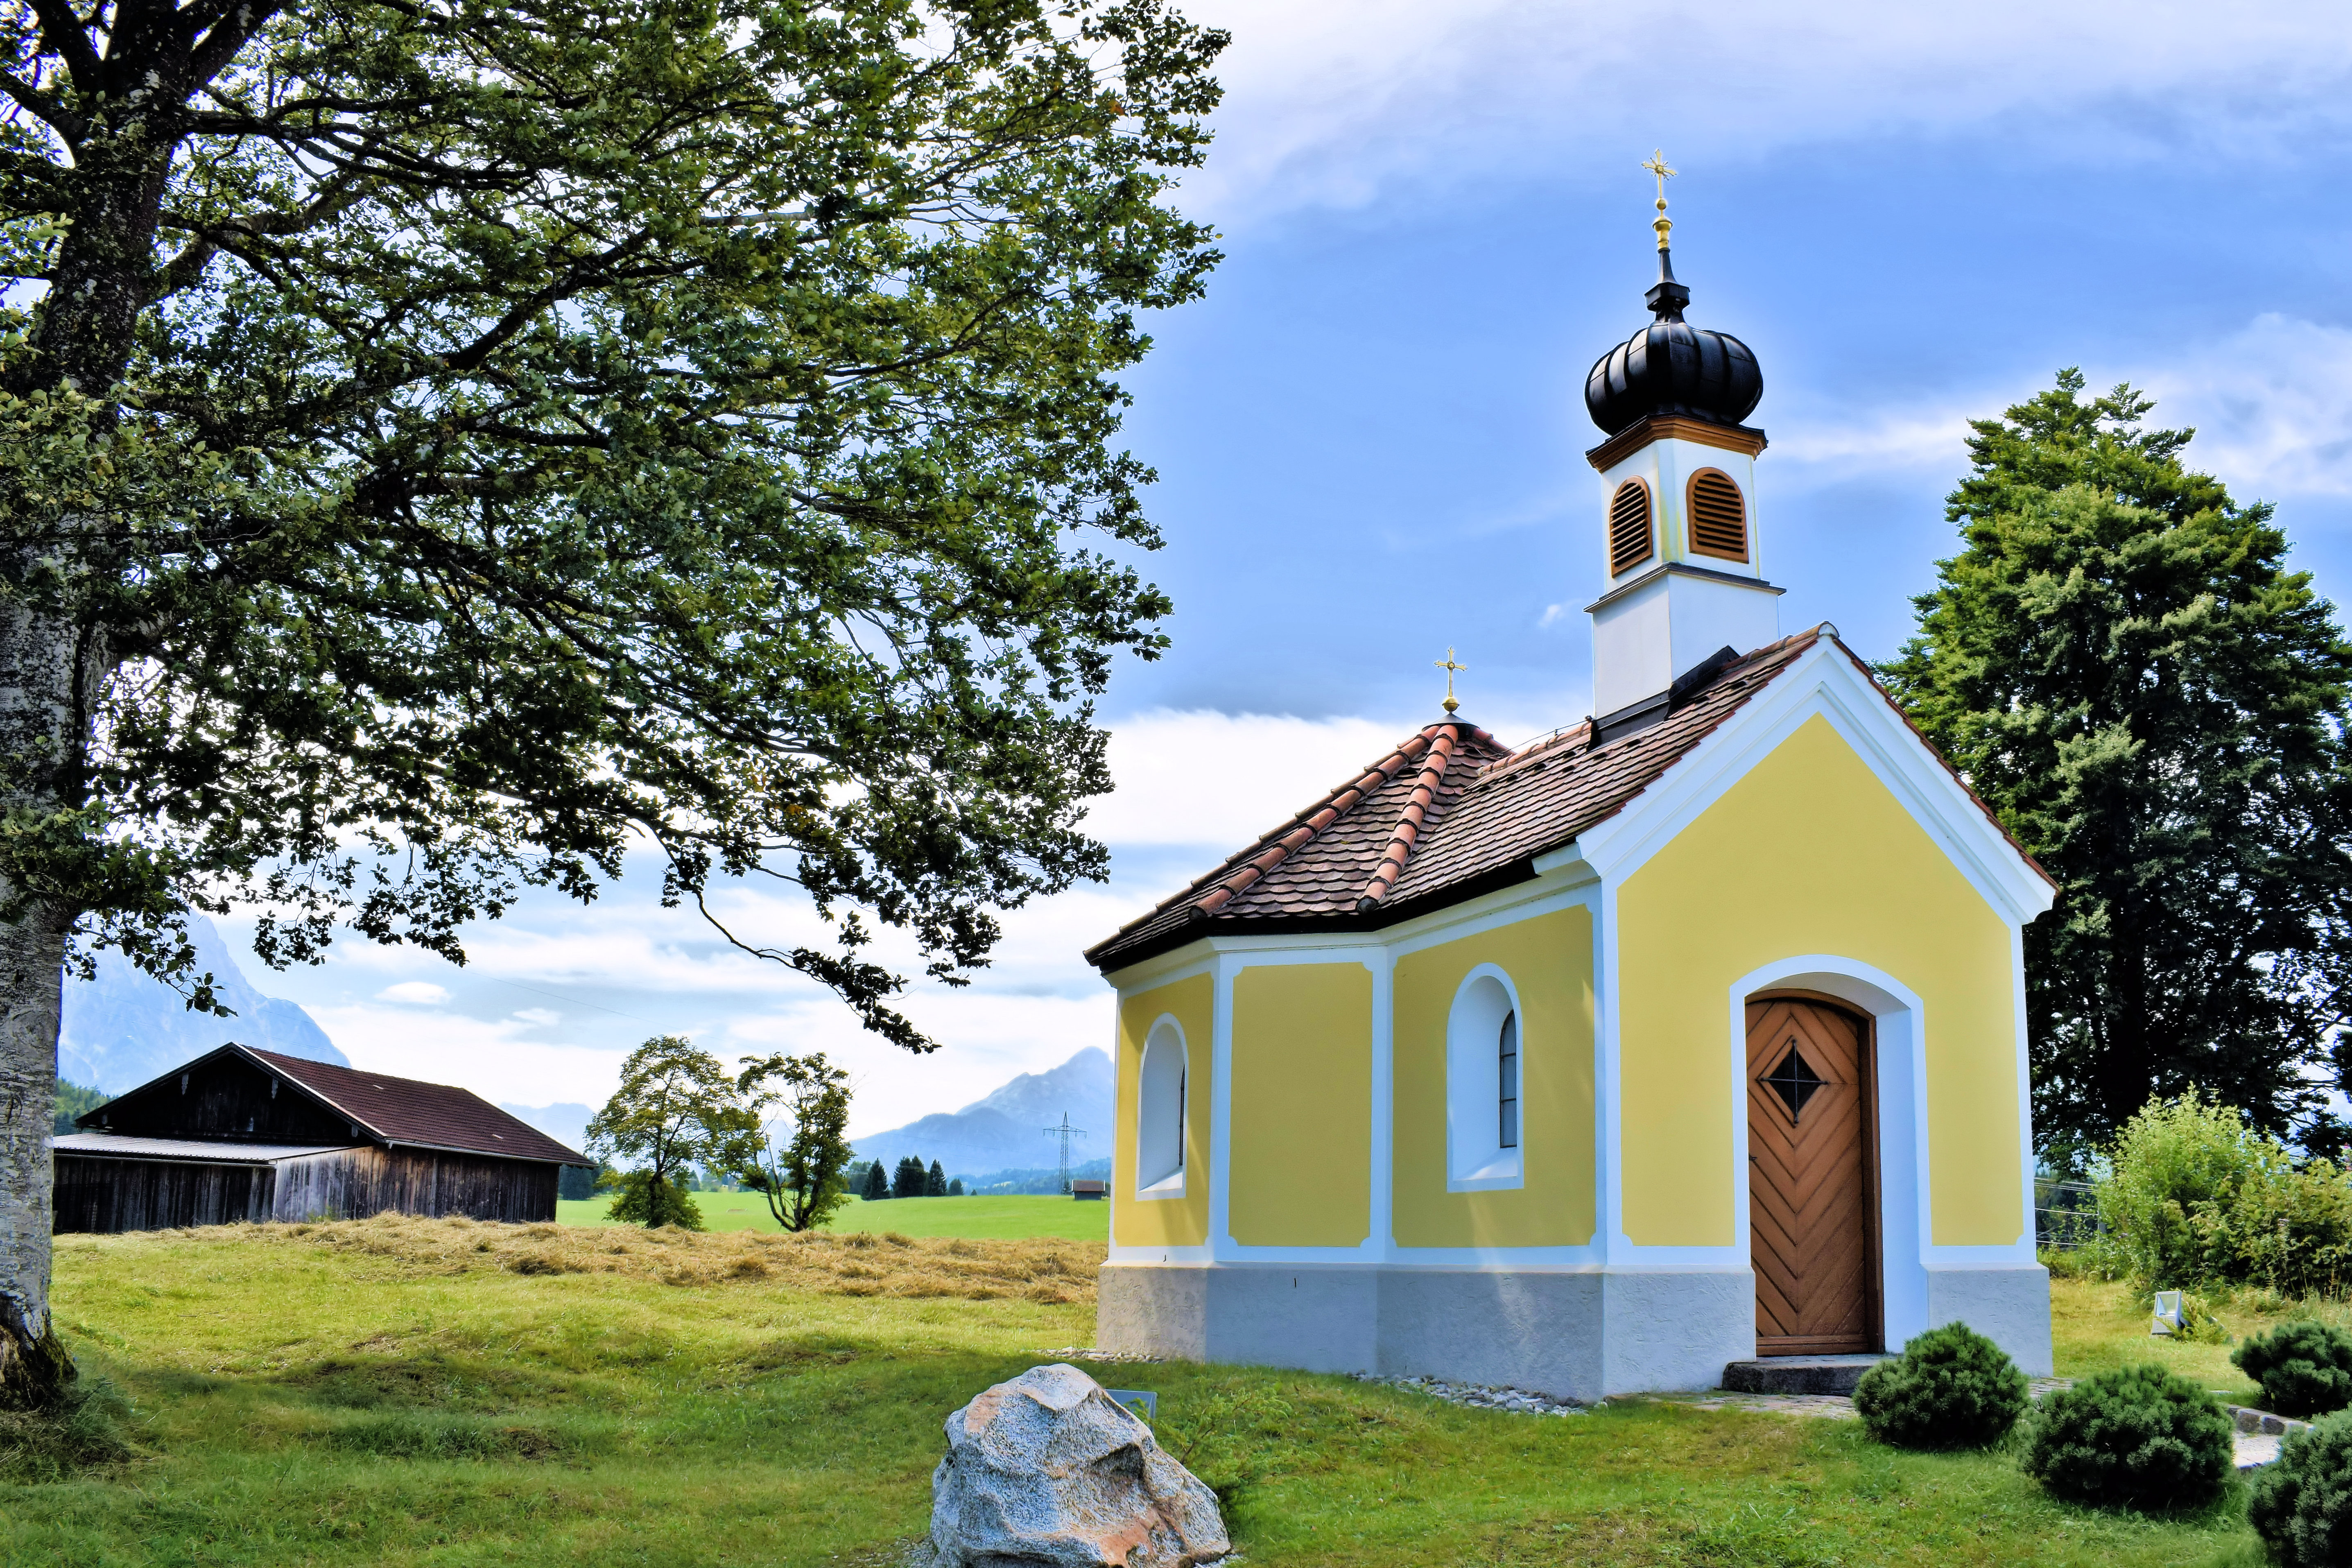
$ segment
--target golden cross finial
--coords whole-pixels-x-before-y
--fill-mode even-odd
[[[1672,226],[1671,220],[1664,216],[1667,208],[1664,183],[1678,172],[1667,165],[1661,150],[1654,150],[1652,158],[1639,165],[1656,175],[1658,190],[1656,207],[1660,216],[1654,220],[1653,226],[1658,236],[1658,247],[1662,250],[1668,248],[1668,237]]]
[[[1456,672],[1465,671],[1470,668],[1455,661],[1455,649],[1449,646],[1446,659],[1440,661],[1433,661],[1433,665],[1447,671],[1447,689],[1443,706],[1449,716],[1456,711],[1459,705],[1454,691],[1454,677]]]

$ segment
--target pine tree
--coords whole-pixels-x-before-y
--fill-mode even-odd
[[[890,1197],[889,1183],[879,1158],[869,1163],[862,1195],[866,1201],[880,1201]]]
[[[902,1158],[896,1167],[892,1186],[892,1196],[899,1198],[926,1196],[929,1177],[927,1169],[919,1157],[909,1155]]]
[[[964,1184],[961,1178],[955,1178],[949,1183],[947,1195],[955,1196],[966,1195]]]
[[[2065,371],[2053,389],[1971,427],[1971,472],[1948,500],[1964,545],[1917,604],[1919,632],[1882,674],[1914,720],[2061,887],[2057,905],[2024,933],[2036,1129],[2044,1154],[2068,1163],[2148,1100],[2199,1086],[2265,1127],[2332,1147],[2343,1134],[2323,1110],[2329,1050],[2352,964],[2352,771],[2345,734],[2352,653],[2306,574],[2285,570],[2287,543],[2267,504],[2237,505],[2218,480],[2185,468],[2179,454],[2194,432],[2140,428],[2153,404],[2126,386],[2084,402],[2080,373]]]
[[[926,1184],[926,1196],[948,1196],[948,1184],[941,1163],[935,1160],[929,1167]]]

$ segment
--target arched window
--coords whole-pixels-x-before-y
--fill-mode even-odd
[[[1519,1142],[1519,1070],[1517,1015],[1515,1010],[1505,1017],[1500,1030],[1498,1054],[1498,1070],[1499,1149],[1516,1150]]]
[[[1449,1190],[1462,1191],[1521,1185],[1522,1174],[1522,1042],[1519,1008],[1507,975],[1492,965],[1481,965],[1461,984],[1449,1016],[1447,1037],[1447,1172]]]
[[[1650,489],[1644,480],[1637,478],[1624,480],[1613,494],[1610,507],[1609,539],[1610,574],[1613,577],[1651,558],[1654,552]]]
[[[1692,476],[1688,488],[1689,540],[1692,552],[1745,563],[1750,558],[1744,499],[1736,481],[1717,468],[1702,468]]]
[[[1139,1073],[1136,1149],[1138,1196],[1157,1198],[1181,1196],[1184,1189],[1186,1098],[1189,1064],[1182,1033],[1171,1017],[1161,1017],[1148,1035]]]

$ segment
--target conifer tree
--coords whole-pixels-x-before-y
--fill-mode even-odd
[[[955,1178],[949,1183],[947,1195],[954,1196],[966,1195],[966,1190],[961,1178]]]
[[[881,1201],[890,1197],[889,1183],[879,1158],[868,1163],[865,1184],[861,1195],[866,1201]]]
[[[918,1156],[909,1155],[901,1158],[895,1170],[892,1185],[892,1196],[898,1198],[919,1197],[926,1195],[928,1184],[928,1171]]]
[[[2127,386],[2085,401],[2081,374],[2067,370],[2051,391],[1971,426],[1971,470],[1948,500],[1964,545],[1917,604],[1918,632],[1882,674],[1913,719],[2061,887],[2055,909],[2026,928],[2027,999],[2038,1142],[2063,1163],[2107,1137],[2148,1100],[2199,1086],[2266,1128],[2333,1147],[2342,1131],[2324,1112],[2325,1079],[2352,967],[2352,763],[2345,734],[2352,653],[2306,574],[2286,570],[2287,542],[2266,503],[2237,504],[2217,479],[2185,468],[2179,454],[2194,432],[2141,427],[2153,404]]]
[[[926,1195],[934,1196],[948,1195],[947,1179],[940,1163],[935,1159],[929,1167],[926,1184]]]

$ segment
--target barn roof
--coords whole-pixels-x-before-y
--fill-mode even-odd
[[[351,1145],[289,1145],[166,1139],[102,1132],[77,1132],[54,1139],[55,1152],[112,1158],[140,1158],[254,1164],[331,1152]]]
[[[289,1083],[332,1110],[369,1141],[382,1144],[425,1148],[542,1163],[588,1165],[588,1158],[464,1088],[405,1079],[231,1044],[195,1060],[200,1062],[232,1054]],[[77,1119],[78,1126],[105,1118],[110,1110],[197,1065],[190,1061]],[[232,1139],[223,1141],[246,1151],[257,1146]]]
[[[247,1047],[237,1047],[269,1068],[314,1093],[383,1142],[437,1148],[528,1160],[578,1164],[590,1163],[586,1157],[463,1088],[415,1080]]]

